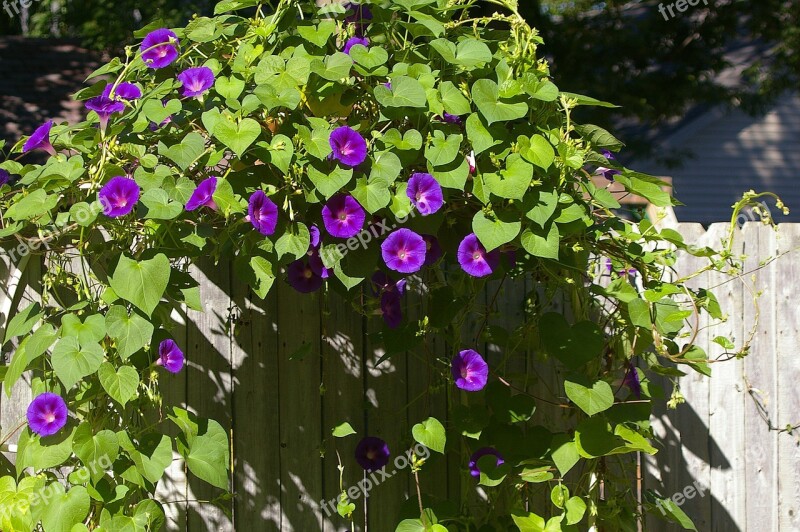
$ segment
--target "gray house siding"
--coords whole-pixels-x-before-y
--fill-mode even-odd
[[[673,177],[674,195],[687,206],[674,209],[679,221],[707,224],[729,220],[731,215],[731,206],[748,190],[776,192],[792,212],[786,217],[773,208],[773,216],[780,222],[800,222],[800,95],[796,94],[785,98],[764,115],[752,117],[738,110],[725,112],[720,110],[711,111],[681,128],[667,139],[663,148],[677,149],[687,154],[686,162],[681,168],[669,169],[649,161],[637,161],[630,164],[632,168],[652,174]]]

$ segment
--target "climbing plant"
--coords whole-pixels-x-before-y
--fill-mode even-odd
[[[657,452],[650,426],[651,403],[664,399],[650,376],[676,377],[689,370],[710,374],[710,361],[694,340],[698,315],[723,316],[711,291],[691,288],[671,271],[678,251],[708,258],[708,269],[732,267],[730,252],[687,246],[676,231],[658,228],[654,220],[629,221],[615,214],[620,200],[605,184],[613,183],[659,207],[674,204],[658,179],[623,167],[613,156],[624,146],[606,130],[571,119],[575,107],[611,104],[559,90],[538,51],[543,42],[518,14],[516,0],[486,0],[498,9],[491,17],[472,14],[477,0],[391,0],[322,6],[296,0],[227,0],[217,4],[214,17],[196,17],[184,28],[145,27],[136,45],[95,72],[75,98],[86,104],[86,121],[73,125],[49,122],[15,145],[0,165],[2,238],[14,263],[34,253],[45,261],[39,301],[19,310],[6,328],[5,341],[17,340],[3,379],[7,393],[25,371],[32,371],[34,399],[20,427],[3,427],[4,441],[19,432],[15,474],[0,478],[0,527],[4,530],[159,530],[165,513],[154,492],[177,450],[184,458],[190,474],[218,488],[222,499],[229,488],[229,436],[220,424],[179,408],[162,410],[162,391],[193,353],[172,337],[174,309],[204,310],[191,264],[199,260],[231,262],[238,280],[264,299],[277,283],[287,283],[299,293],[322,292],[354,300],[353,309],[378,322],[376,339],[386,353],[379,364],[416,349],[449,393],[448,417],[420,419],[408,436],[422,446],[411,457],[414,480],[426,474],[426,457],[432,453],[457,455],[466,478],[486,493],[485,503],[442,510],[418,498],[419,516],[399,522],[397,530],[537,530],[634,529],[642,513],[660,504],[668,518],[688,523],[680,508],[654,494],[640,506],[633,488],[636,470],[613,456]],[[523,322],[513,330],[487,323],[494,303],[482,299],[486,286],[517,282],[528,280]],[[353,463],[369,472],[385,466],[396,445],[363,434]],[[529,351],[563,376],[549,396],[535,374],[505,370]],[[343,488],[337,512],[355,528],[361,515]],[[433,337],[444,338],[452,353],[430,356],[426,347]],[[535,418],[535,409],[550,402],[564,413],[557,419]],[[43,164],[26,163],[16,154],[48,153]],[[532,493],[550,492],[552,504],[537,506]],[[489,343],[501,352],[496,365],[482,350]],[[343,438],[353,431],[342,424],[333,434]],[[552,305],[557,296],[567,302],[568,311]],[[41,504],[42,489],[58,504]]]

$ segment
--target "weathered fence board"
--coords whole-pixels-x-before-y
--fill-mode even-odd
[[[379,436],[388,441],[394,458],[411,445],[410,427],[432,415],[444,420],[448,402],[460,401],[458,392],[441,385],[421,361],[450,357],[459,349],[473,344],[483,317],[462,326],[462,346],[448,345],[434,337],[416,351],[394,355],[387,363],[375,366],[384,353],[371,334],[376,331],[335,294],[300,295],[279,281],[267,301],[261,301],[233,278],[229,266],[202,264],[192,272],[201,282],[201,296],[206,312],[175,312],[171,334],[187,353],[187,370],[176,376],[160,372],[166,416],[175,405],[218,420],[232,436],[234,500],[219,502],[221,509],[207,503],[218,491],[186,476],[185,464],[177,455],[157,493],[166,504],[169,530],[339,531],[349,527],[334,511],[321,506],[339,494],[338,452],[345,466],[343,487],[355,486],[364,477],[352,457],[357,437],[334,440],[330,430],[347,421],[360,433]],[[741,278],[706,273],[693,280],[691,286],[712,286],[728,321],[713,327],[705,316],[700,319],[697,341],[713,359],[725,351],[712,341],[716,336],[734,335],[737,345],[745,341],[756,318],[760,319],[748,358],[713,365],[712,380],[693,373],[678,380],[687,402],[675,410],[657,409],[652,422],[660,453],[643,461],[643,485],[667,497],[695,484],[710,489],[687,500],[681,508],[696,522],[698,530],[800,530],[800,451],[796,436],[771,430],[762,415],[777,429],[800,421],[800,359],[796,355],[800,333],[800,225],[781,225],[778,231],[750,223],[736,236],[733,253],[748,255]],[[498,375],[550,401],[563,401],[563,391],[554,387],[558,371],[545,364],[541,354],[519,345],[520,360],[504,365],[502,351],[493,345],[481,345]],[[416,506],[416,490],[410,469],[403,469],[370,490],[367,508],[370,531],[392,531],[404,506]],[[478,301],[485,302],[489,325],[509,326],[520,322],[530,290],[543,309],[569,308],[558,296],[536,293],[533,281],[504,284],[494,301],[499,283],[492,283]],[[456,504],[472,502],[464,469],[469,449],[462,445],[460,458],[433,458],[422,476],[423,488],[437,498]],[[12,265],[6,264],[0,302],[3,322],[23,300],[30,299],[42,271],[31,262],[15,290]],[[23,418],[31,394],[25,376],[9,398],[0,395],[0,423],[5,431]],[[706,230],[696,224],[678,224],[686,242],[717,247],[728,226],[719,223]],[[563,409],[541,402],[533,419],[543,423],[558,422]],[[705,259],[680,255],[675,270],[681,275],[704,266]],[[648,516],[643,531],[679,530],[676,526]],[[426,287],[411,286],[406,311],[415,318],[424,314],[412,292]],[[364,500],[358,499],[358,520],[363,522]],[[546,504],[545,493],[531,502]],[[530,508],[546,514],[550,509]],[[754,292],[762,293],[755,305]]]

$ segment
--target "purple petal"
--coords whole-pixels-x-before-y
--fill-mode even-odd
[[[379,438],[369,436],[362,439],[357,445],[355,451],[355,456],[356,460],[362,468],[369,472],[375,471],[381,469],[386,466],[389,461],[390,455],[390,451],[386,442]]]
[[[406,228],[402,228],[391,233],[381,245],[382,257],[388,268],[403,273],[414,273],[420,270],[425,261],[426,251],[426,244],[422,237],[416,233]]]
[[[396,290],[391,290],[383,293],[381,297],[381,309],[383,318],[387,326],[393,329],[398,327],[402,321],[402,309],[400,292]]]
[[[485,447],[478,450],[470,457],[469,468],[471,476],[476,477],[480,477],[480,471],[478,467],[479,458],[490,455],[497,457],[496,467],[504,464],[504,460],[501,454],[496,449],[489,447]]]
[[[437,212],[442,206],[444,201],[442,188],[436,180],[431,174],[423,173],[414,173],[409,180],[406,192],[412,203],[424,217]]]
[[[182,84],[182,95],[185,97],[194,97],[199,96],[206,92],[213,86],[215,79],[214,75],[211,69],[207,67],[196,67],[187,69],[180,73],[177,77]]]
[[[186,205],[186,211],[193,211],[203,206],[207,206],[215,210],[217,206],[213,200],[213,195],[217,186],[217,177],[211,177],[202,181],[193,192]]]
[[[27,410],[27,420],[31,431],[43,437],[54,435],[58,432],[66,425],[68,414],[68,410],[65,401],[59,395],[48,392],[39,395],[32,401]]]
[[[266,236],[272,235],[275,231],[278,220],[278,207],[262,190],[258,190],[251,195],[248,204],[248,213],[251,224],[262,234]]]
[[[368,48],[369,44],[369,40],[365,37],[361,37],[355,36],[348,39],[344,47],[343,51],[345,54],[349,54],[352,47],[356,45],[362,45]]]
[[[184,366],[185,358],[183,353],[174,341],[170,339],[166,339],[159,344],[159,357],[157,364],[162,366],[168,371],[174,374],[179,373]]]
[[[429,235],[422,235],[423,238],[426,244],[426,252],[425,265],[428,266],[436,263],[442,256],[443,252],[438,240],[435,236]]]
[[[141,98],[142,94],[141,90],[137,85],[126,82],[122,82],[114,90],[114,95],[112,99],[111,92],[113,84],[106,85],[102,94],[103,97],[116,100],[127,100],[129,101]]]
[[[43,149],[52,154],[56,154],[49,139],[51,129],[54,125],[54,121],[49,121],[38,127],[26,142],[23,147],[23,154],[38,149]]]
[[[337,194],[328,200],[322,211],[322,216],[326,231],[332,236],[340,238],[349,238],[356,235],[361,231],[366,217],[366,213],[357,201],[349,195]]]
[[[103,208],[103,212],[106,216],[114,218],[126,215],[132,211],[139,199],[140,195],[140,190],[138,185],[133,179],[121,176],[117,176],[112,178],[98,193],[98,198]]]
[[[330,145],[333,151],[332,157],[346,166],[351,167],[357,166],[365,161],[367,153],[367,145],[365,139],[355,130],[347,126],[341,126],[332,131],[330,137]]]
[[[457,387],[463,390],[472,392],[481,390],[485,387],[488,380],[488,365],[479,353],[473,350],[470,349],[462,351],[451,360],[451,372]]]
[[[479,241],[476,235],[473,233],[463,239],[458,248],[457,258],[460,265],[465,272],[474,277],[484,277],[492,274],[499,264],[499,259],[500,255],[498,249],[488,253]]]
[[[297,291],[303,293],[310,293],[319,289],[322,285],[324,281],[320,275],[316,274],[310,264],[306,261],[301,259],[293,262],[287,266],[287,282]]]
[[[144,39],[140,48],[143,62],[150,68],[155,69],[159,69],[168,66],[178,58],[178,39],[175,33],[165,27],[151,32]]]

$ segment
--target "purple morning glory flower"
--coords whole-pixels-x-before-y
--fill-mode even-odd
[[[272,235],[275,231],[278,219],[278,207],[262,190],[258,190],[251,195],[248,204],[248,213],[251,224],[262,234],[266,236]]]
[[[620,175],[621,171],[615,169],[611,169],[604,167],[598,167],[596,171],[596,175],[602,175],[606,180],[614,182],[614,175]]]
[[[0,186],[7,184],[10,180],[11,178],[11,174],[7,171],[4,169],[0,168]]]
[[[464,271],[474,277],[482,277],[490,275],[498,267],[500,254],[498,250],[487,253],[484,247],[480,242],[475,234],[472,233],[463,239],[459,246],[457,254],[458,261]]]
[[[358,443],[355,450],[355,458],[359,465],[368,472],[376,471],[383,468],[388,464],[390,456],[390,451],[386,442],[378,437],[367,436]]]
[[[42,149],[48,152],[51,155],[55,157],[56,153],[49,139],[51,129],[54,125],[54,121],[49,121],[38,127],[26,142],[23,147],[23,154],[38,149]]]
[[[330,145],[333,151],[332,157],[348,167],[354,167],[360,165],[366,159],[367,151],[367,145],[365,139],[355,130],[347,126],[341,126],[332,131],[330,137]]]
[[[351,48],[356,45],[362,45],[366,47],[370,46],[369,45],[369,40],[365,37],[361,37],[355,36],[348,39],[345,44],[343,51],[344,53],[349,55]]]
[[[162,366],[171,373],[176,374],[180,372],[184,365],[185,359],[184,354],[172,339],[166,339],[160,343],[158,351],[159,357],[156,361],[156,365]]]
[[[623,380],[623,384],[627,386],[636,397],[637,399],[641,399],[641,384],[638,372],[635,366],[630,365]]]
[[[441,186],[431,174],[423,173],[414,173],[409,180],[406,192],[412,203],[423,216],[429,215],[438,211],[443,206],[443,194]]]
[[[316,225],[312,225],[309,229],[310,237],[310,248],[319,248],[321,244],[321,233],[319,229]]]
[[[112,178],[98,193],[98,198],[103,208],[103,212],[106,216],[114,218],[126,215],[132,211],[138,200],[140,195],[140,190],[138,185],[133,179],[121,176],[117,176]]]
[[[372,287],[374,295],[379,295],[385,292],[397,291],[401,296],[404,292],[406,285],[406,280],[402,279],[396,282],[387,274],[381,271],[376,271],[371,278]]]
[[[314,273],[322,279],[327,279],[330,275],[330,269],[325,267],[321,257],[319,249],[315,248],[308,253],[308,264]]]
[[[390,90],[392,89],[392,85],[391,81],[383,83],[383,86]]]
[[[392,329],[397,328],[401,323],[403,318],[402,313],[401,297],[399,291],[387,291],[382,294],[380,304],[383,318],[387,326]]]
[[[463,390],[472,392],[482,390],[486,385],[488,378],[489,369],[487,364],[480,354],[471,349],[462,351],[451,360],[451,371],[457,387]]]
[[[615,156],[611,151],[607,149],[602,149],[601,153],[606,159],[611,160],[615,160],[616,158]]]
[[[170,30],[165,28],[161,28],[151,32],[144,38],[140,49],[143,61],[149,68],[156,69],[160,69],[170,65],[178,58],[178,39],[176,34]]]
[[[463,122],[460,116],[451,114],[446,112],[445,111],[442,117],[442,120],[447,123],[459,125]]]
[[[391,233],[384,241],[381,245],[382,257],[388,268],[403,273],[414,273],[420,270],[425,261],[426,251],[426,244],[422,237],[416,233],[406,228],[401,228]]]
[[[113,84],[107,84],[101,96],[111,99],[118,100],[127,100],[129,101],[138,99],[142,97],[141,89],[133,83],[124,82],[115,87],[113,99],[111,95]]]
[[[202,181],[192,193],[185,207],[187,211],[192,211],[204,206],[216,210],[217,206],[213,199],[213,195],[217,186],[217,177],[211,177]]]
[[[422,235],[423,238],[426,244],[426,256],[424,265],[428,266],[434,264],[442,257],[443,253],[442,249],[436,237],[431,235]]]
[[[303,293],[310,293],[319,289],[323,283],[323,278],[317,274],[308,262],[301,259],[290,263],[287,268],[287,282],[297,291]]]
[[[68,410],[65,401],[58,394],[47,392],[39,395],[32,401],[27,410],[27,420],[31,431],[42,437],[50,436],[55,434],[61,430],[66,424],[68,415]]]
[[[349,238],[356,235],[361,231],[366,217],[366,213],[358,202],[349,195],[337,194],[330,198],[322,210],[322,215],[325,228],[330,235],[340,238]]]
[[[505,463],[501,454],[496,449],[489,447],[485,447],[477,450],[471,457],[469,463],[469,468],[471,476],[476,477],[480,477],[480,471],[478,467],[478,462],[482,457],[491,455],[496,457],[496,468]]]
[[[214,75],[211,69],[207,67],[197,67],[186,69],[177,76],[179,81],[183,83],[182,92],[183,97],[196,97],[201,95],[207,91],[213,86],[215,79]]]
[[[91,111],[95,111],[100,119],[100,126],[102,130],[106,129],[109,118],[116,113],[120,113],[125,111],[125,106],[122,102],[113,100],[107,97],[101,95],[90,99],[85,102],[85,107]]]
[[[354,12],[345,18],[345,22],[350,23],[359,23],[365,20],[373,20],[373,15],[370,9],[365,5],[354,2],[350,2],[345,6],[348,11],[352,11]]]

